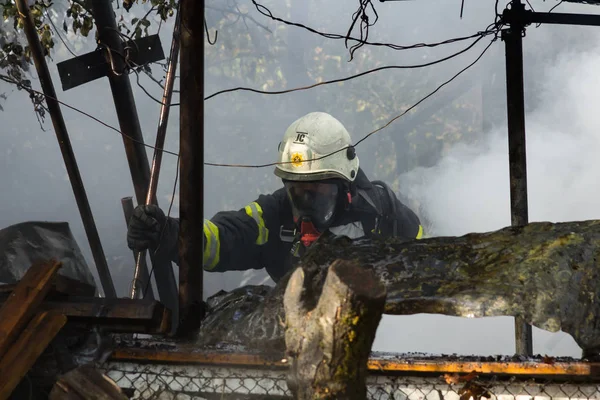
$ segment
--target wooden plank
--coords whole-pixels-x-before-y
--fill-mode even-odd
[[[0,400],[7,399],[19,383],[67,321],[66,316],[51,312],[43,312],[36,315],[21,334],[18,339],[10,348],[0,362]]]
[[[46,298],[58,298],[66,296],[88,296],[93,297],[96,292],[96,288],[92,285],[72,278],[57,274],[55,277],[50,290]],[[0,298],[5,298],[11,294],[17,286],[18,282],[13,284],[8,284],[0,285]]]
[[[72,297],[61,301],[46,301],[40,305],[40,310],[58,312],[67,316],[72,323],[91,325],[100,325],[115,332],[160,333],[170,332],[170,312],[161,302],[150,300],[117,299]]]
[[[5,353],[19,334],[21,329],[25,326],[35,313],[37,308],[44,298],[50,289],[52,281],[62,264],[55,261],[34,264],[30,267],[9,297],[0,307],[0,360]]]
[[[408,360],[373,357],[368,360],[368,368],[371,373],[470,373],[474,371],[480,374],[498,375],[498,374],[527,376],[532,375],[563,376],[600,376],[600,363],[579,361],[567,362],[556,362],[530,361],[526,362],[498,361],[470,361],[424,360],[412,359]],[[162,350],[150,348],[117,348],[111,355],[111,361],[122,361],[145,362],[172,364],[196,364],[229,367],[235,366],[243,368],[264,367],[288,369],[289,365],[287,359],[283,358],[278,360],[263,357],[257,354],[239,353],[221,353],[213,351],[202,351],[190,349],[183,346],[178,346],[177,350]]]
[[[124,395],[121,389],[112,380],[95,369],[88,366],[82,366],[71,371],[60,377],[54,386],[49,396],[49,400],[126,400],[128,397]]]
[[[171,313],[162,303],[153,300],[111,299],[91,297],[77,297],[73,296],[58,300],[45,300],[38,307],[38,311],[53,311],[67,316],[70,323],[80,324],[92,326],[97,325],[107,329],[112,332],[159,333],[167,333],[170,329]],[[0,301],[0,308],[9,300],[5,302]]]

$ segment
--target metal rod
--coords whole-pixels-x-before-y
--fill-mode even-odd
[[[185,335],[195,331],[204,315],[203,301],[203,242],[204,238],[203,227],[203,202],[204,124],[204,26],[200,21],[204,21],[204,0],[181,0],[181,24],[180,101],[180,229],[179,240],[179,291],[180,321],[178,334]]]
[[[517,23],[512,23],[509,29],[502,31],[502,38],[505,42],[506,62],[507,106],[509,158],[511,210],[511,225],[516,226],[522,226],[528,224],[528,204],[527,181],[526,148],[525,121],[524,92],[522,35],[524,26]],[[520,318],[515,318],[515,331],[516,353],[525,356],[533,356],[532,328]],[[519,0],[514,0],[511,8],[517,12],[525,8]]]
[[[116,298],[116,293],[97,229],[78,167],[64,120],[43,51],[29,8],[25,0],[17,0],[16,4],[23,23],[24,29],[49,111],[65,165],[88,240],[101,283],[104,294],[107,298]]]
[[[161,105],[153,158],[150,176],[150,182],[146,197],[145,205],[156,204],[156,195],[158,184],[165,140],[168,124],[170,106],[176,74],[177,64],[179,54],[180,18],[178,9],[174,26],[173,35],[166,76]],[[132,288],[130,296],[133,299],[138,297],[138,286],[135,282],[140,282],[140,278],[142,271],[141,263],[146,257],[146,251],[141,251],[137,255]]]
[[[596,26],[600,26],[600,15],[588,14],[555,13],[549,13],[533,12],[527,11],[524,15],[526,23],[558,24],[569,25]]]
[[[117,27],[111,0],[92,0],[91,5],[98,32],[98,42],[101,47],[105,48],[111,69],[108,74],[109,81],[114,101],[120,128],[123,133],[123,141],[138,204],[144,204],[150,181],[150,169],[130,81],[127,72],[127,65],[122,40]],[[157,288],[161,302],[172,311],[174,320],[177,318],[178,306],[177,287],[172,266],[169,260],[158,259],[151,251],[150,257],[156,277]]]
[[[141,258],[141,261],[138,261],[138,256],[139,252],[133,252],[135,263],[140,262],[139,270],[140,270],[139,274],[137,281],[135,278],[131,285],[135,285],[138,281],[144,291],[145,289],[144,298],[148,299],[153,300],[155,299],[152,287],[149,283],[150,279],[148,269],[146,262],[146,257]],[[121,202],[123,210],[126,224],[128,224],[133,214],[134,208],[132,197],[125,197],[121,199]]]

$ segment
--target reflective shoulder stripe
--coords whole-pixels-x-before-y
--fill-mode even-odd
[[[245,208],[246,213],[256,221],[258,228],[258,236],[256,240],[256,245],[262,245],[267,243],[269,231],[266,227],[263,217],[263,212],[261,206],[257,202],[253,202],[248,205]]]
[[[203,259],[203,266],[205,270],[210,270],[214,269],[217,265],[219,261],[220,251],[220,247],[219,232],[218,228],[214,223],[209,220],[204,220],[204,233],[206,237],[206,242],[204,250]]]
[[[423,229],[422,225],[419,225],[419,229],[417,234],[416,239],[422,239],[423,237],[424,232]]]

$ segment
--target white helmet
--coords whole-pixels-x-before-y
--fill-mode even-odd
[[[359,160],[352,145],[350,135],[341,122],[329,114],[321,112],[312,112],[296,120],[287,128],[282,141],[279,145],[279,162],[274,171],[277,176],[283,179],[294,181],[312,181],[336,178],[340,178],[352,182],[357,176],[359,165]]]

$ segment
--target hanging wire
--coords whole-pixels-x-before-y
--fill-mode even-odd
[[[348,81],[373,73],[385,70],[400,69],[414,69],[427,67],[444,62],[460,55],[466,52],[476,45],[482,38],[491,34],[496,34],[498,30],[487,30],[476,35],[477,39],[462,50],[440,59],[426,63],[421,64],[404,66],[396,65],[379,67],[346,77],[325,81],[302,87],[276,91],[267,91],[246,87],[239,87],[221,90],[214,93],[204,98],[205,101],[222,94],[238,91],[247,91],[260,94],[266,94],[277,95],[306,90],[321,86]]]
[[[352,21],[345,38],[345,45],[348,49],[348,42],[356,24],[360,19],[359,28],[360,38],[358,42],[349,48],[351,62],[353,60],[355,51],[362,47],[365,44],[369,34],[369,28],[374,25],[378,21],[379,17],[377,12],[371,1],[372,0],[359,0],[359,6],[357,11],[352,15]],[[370,7],[375,16],[375,20],[371,23],[367,11]]]
[[[354,145],[355,147],[374,134],[384,129],[429,98],[439,91],[442,88],[451,82],[479,61],[492,44],[498,39],[498,33],[495,36],[476,60],[464,68],[451,78],[440,85],[433,91],[410,107],[402,113],[396,116],[382,126],[367,134]],[[18,86],[26,90],[31,93],[35,93],[48,98],[51,98],[60,104],[89,118],[135,142],[157,151],[155,147],[133,138],[116,128],[108,124],[86,112],[36,90],[24,87],[22,84],[8,76],[0,75],[0,79]],[[230,164],[205,162],[204,165],[218,167],[251,168],[260,168],[293,163],[290,161],[286,162],[276,162],[261,164]],[[323,159],[339,152],[347,150],[348,146],[332,152],[306,161],[315,161]],[[179,157],[179,153],[163,149],[158,149],[158,151],[162,151],[167,154],[173,155]]]
[[[63,44],[67,50],[72,56],[77,57],[77,56],[74,51],[72,51],[70,47],[62,36],[58,29],[52,20],[52,19],[47,10],[46,8],[45,13],[47,18],[52,26],[55,33]]]
[[[270,10],[265,6],[256,2],[256,0],[251,0],[255,6],[259,13],[275,21],[283,23],[290,26],[296,26],[323,37],[331,39],[344,40],[349,40],[361,42],[361,40],[357,38],[339,34],[323,32],[302,24],[300,23],[293,22],[274,16]],[[426,47],[431,48],[447,44],[471,39],[475,38],[481,34],[481,31],[475,34],[467,36],[448,39],[441,42],[429,43],[419,43],[411,45],[399,45],[391,43],[373,42],[366,40],[362,40],[363,44],[378,47],[386,47],[399,51]],[[497,24],[497,19],[494,24]]]
[[[483,56],[498,38],[498,33],[494,37],[475,60],[449,79],[441,84],[426,96],[422,98],[400,114],[392,118],[385,124],[367,134],[355,144],[351,147],[355,147],[357,146],[376,133],[386,128],[394,122],[418,106],[423,102],[434,95],[445,86],[452,82],[459,76],[477,63]],[[261,168],[292,163],[291,162],[275,162],[263,164],[250,165],[240,164],[229,164],[204,162],[204,164],[209,166],[222,167],[247,168]],[[350,146],[346,146],[337,150],[319,157],[306,160],[306,162],[313,161],[317,161],[329,157],[342,151],[346,151]]]
[[[215,45],[218,38],[218,30],[215,30],[215,34],[214,39],[215,40],[211,41],[210,34],[208,28],[206,17],[204,19],[204,26],[205,30],[206,38],[210,46],[211,45]]]
[[[64,102],[54,97],[44,94],[44,93],[31,88],[26,87],[21,83],[11,77],[0,74],[0,80],[13,84],[22,89],[30,93],[34,93],[43,97],[51,99],[57,102],[63,106],[87,117],[104,126],[107,128],[116,132],[128,139],[133,141],[133,142],[141,144],[150,149],[157,150],[154,146],[145,143],[135,139],[111,125],[90,114]],[[170,155],[179,156],[179,154],[175,152],[164,149],[158,149],[158,150]]]

